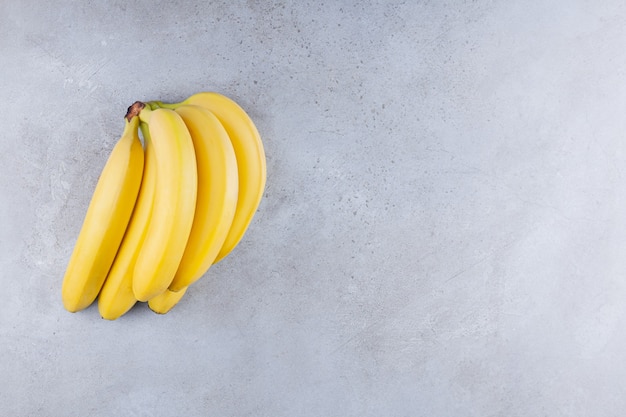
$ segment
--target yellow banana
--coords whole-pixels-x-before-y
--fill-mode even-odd
[[[156,167],[156,189],[151,217],[143,244],[138,255],[133,273],[133,292],[137,300],[146,301],[164,292],[170,284],[177,270],[188,240],[194,216],[197,193],[197,167],[192,139],[181,117],[174,111],[167,109],[152,110],[147,106],[139,113],[141,121],[147,123],[155,153]]]
[[[231,226],[236,209],[238,197],[238,176],[236,156],[229,137],[224,128],[215,115],[202,107],[186,105],[175,108],[185,123],[193,141],[197,161],[198,179],[198,189],[195,213],[192,227],[186,247],[177,271],[169,287],[173,291],[179,291],[199,279],[211,266],[223,245]]]
[[[195,105],[208,109],[215,114],[224,127],[230,138],[235,152],[238,167],[239,187],[237,206],[231,227],[223,245],[214,262],[215,263],[227,256],[241,240],[251,221],[261,200],[266,180],[266,160],[263,145],[257,129],[247,113],[234,101],[218,93],[212,92],[202,92],[192,96],[180,103],[168,104],[156,101],[151,103],[156,106],[166,108],[176,108],[186,104]]]
[[[186,287],[176,292],[168,290],[154,297],[148,301],[149,308],[156,313],[161,314],[165,314],[168,312],[181,300],[187,289]]]
[[[136,260],[145,238],[152,210],[155,191],[156,177],[156,164],[154,148],[149,135],[149,130],[145,124],[141,122],[141,129],[144,137],[145,149],[145,156],[143,178],[133,213],[120,247],[104,284],[98,297],[98,306],[100,314],[104,319],[115,320],[130,310],[137,301],[132,288],[132,276]]]
[[[144,152],[137,132],[139,120],[137,116],[127,115],[124,131],[120,139],[114,147],[98,181],[64,277],[62,288],[62,298],[65,308],[72,313],[87,307],[94,301],[104,282],[123,237],[133,210],[141,182],[144,160]]]

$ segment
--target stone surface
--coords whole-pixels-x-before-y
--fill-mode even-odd
[[[620,1],[507,1],[217,2],[74,2],[63,0],[52,2],[0,2],[0,91],[4,103],[0,117],[0,280],[5,298],[0,304],[0,415],[21,416],[412,416],[620,416],[626,408],[626,333],[621,329],[626,317],[626,194],[625,189],[626,133],[626,7]],[[240,246],[206,275],[167,316],[157,316],[142,304],[116,322],[102,321],[95,306],[74,315],[64,311],[59,297],[62,277],[98,175],[121,130],[126,107],[136,100],[178,101],[201,90],[217,90],[236,99],[250,112],[264,138],[268,162],[267,190],[259,211]]]

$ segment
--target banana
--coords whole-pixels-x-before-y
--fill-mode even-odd
[[[197,194],[197,164],[192,140],[188,130],[180,116],[172,110],[166,109],[151,110],[148,105],[139,113],[140,120],[148,125],[149,134],[154,148],[156,164],[156,188],[151,216],[144,242],[138,255],[133,272],[132,287],[136,300],[146,301],[164,292],[170,284],[177,270],[188,240],[194,216]]]
[[[141,122],[140,127],[144,136],[145,152],[143,178],[133,213],[120,247],[98,297],[98,306],[100,314],[104,319],[115,320],[131,309],[136,302],[132,287],[132,276],[136,260],[145,238],[152,210],[155,192],[156,176],[156,163],[154,149],[147,126]]]
[[[185,293],[186,293],[187,287],[186,287],[176,292],[168,290],[154,297],[148,301],[149,308],[156,313],[161,314],[165,314],[171,310],[182,298]]]
[[[137,132],[139,119],[128,111],[124,131],[120,139],[114,147],[102,171],[91,200],[80,232],[63,280],[62,289],[62,298],[64,306],[69,312],[76,312],[89,306],[96,298],[108,273],[123,237],[133,210],[142,178],[144,159],[144,152]]]
[[[198,179],[198,188],[195,215],[187,244],[178,269],[169,287],[170,291],[179,291],[199,279],[211,266],[223,245],[231,226],[236,209],[238,197],[238,174],[236,157],[230,139],[224,128],[215,115],[201,106],[183,105],[175,109],[187,126],[193,141],[197,161]]]
[[[266,161],[264,149],[259,133],[251,119],[241,107],[232,100],[218,93],[212,92],[203,92],[191,96],[182,102],[174,104],[167,104],[157,101],[150,103],[157,107],[175,109],[183,105],[196,105],[204,108],[215,114],[224,127],[230,138],[235,152],[238,167],[239,189],[236,211],[228,234],[223,245],[214,261],[216,263],[228,255],[241,240],[251,221],[261,200],[266,180]]]
[[[266,183],[266,158],[260,136],[252,120],[236,102],[218,93],[204,92],[193,95],[181,103],[167,104],[158,101],[147,103],[136,102],[127,112],[124,133],[112,151],[99,179],[63,280],[62,297],[65,308],[72,312],[86,308],[98,297],[98,307],[102,318],[113,320],[126,313],[138,301],[147,301],[150,309],[164,315],[182,299],[189,286],[205,274],[210,267],[228,255],[242,239],[259,205]],[[145,153],[137,132],[140,125],[144,135]]]

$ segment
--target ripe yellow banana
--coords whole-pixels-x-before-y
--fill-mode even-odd
[[[151,103],[158,107],[174,109],[187,104],[200,106],[209,110],[216,115],[230,137],[235,153],[238,167],[239,191],[236,211],[231,227],[223,245],[214,262],[215,263],[227,256],[241,240],[251,221],[261,200],[266,180],[266,160],[263,145],[257,129],[247,113],[234,101],[218,93],[212,92],[202,92],[192,96],[180,103],[168,104],[156,101]]]
[[[132,278],[136,260],[145,238],[152,210],[156,183],[156,164],[154,148],[149,135],[149,130],[145,124],[141,122],[141,129],[144,137],[145,149],[145,156],[143,178],[135,206],[127,229],[115,259],[98,297],[98,306],[100,314],[104,319],[115,320],[130,310],[137,301],[132,288]]]
[[[177,270],[188,240],[194,216],[197,193],[197,167],[193,143],[188,130],[180,116],[174,111],[167,109],[152,110],[147,106],[140,113],[140,119],[147,124],[155,153],[156,167],[156,188],[152,213],[144,241],[137,258],[133,273],[133,292],[137,300],[146,301],[164,292],[170,284]]]
[[[238,174],[236,157],[229,137],[221,123],[213,113],[201,107],[189,105],[183,105],[175,109],[185,123],[193,141],[197,163],[198,177],[198,190],[195,213],[192,227],[186,247],[177,271],[169,287],[170,291],[179,291],[199,279],[211,266],[223,245],[231,227],[238,200]]]
[[[64,278],[62,288],[62,298],[65,308],[71,312],[76,312],[89,306],[95,299],[105,280],[121,242],[133,210],[141,182],[144,162],[144,152],[137,132],[139,119],[132,116],[126,118],[124,131],[121,138],[115,146],[100,176],[90,203]]]
[[[185,293],[186,293],[187,287],[186,287],[176,292],[168,290],[160,294],[153,298],[148,301],[149,308],[156,313],[161,314],[165,314],[171,310],[182,298]]]

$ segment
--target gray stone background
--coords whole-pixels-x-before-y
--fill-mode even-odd
[[[7,0],[0,3],[0,91],[3,102],[0,117],[0,285],[0,416],[455,416],[622,416],[626,405],[626,176],[626,5],[620,1],[346,1],[328,2],[234,1],[62,1],[42,2]],[[168,316],[157,316],[142,304],[114,323],[100,319],[96,306],[74,315],[63,310],[60,295],[62,277],[98,175],[122,129],[125,110],[134,100],[178,101],[201,90],[215,90],[235,98],[252,115],[265,141],[268,166],[267,193],[241,246],[206,275]]]

